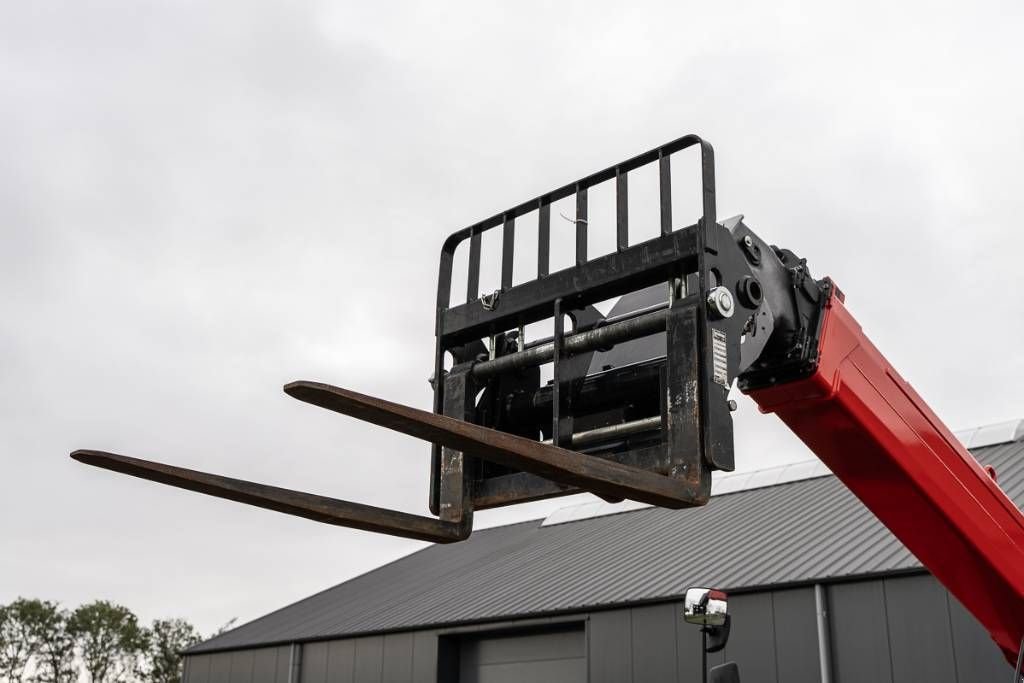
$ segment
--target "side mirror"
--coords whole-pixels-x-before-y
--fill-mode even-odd
[[[727,595],[724,591],[706,588],[688,588],[685,594],[684,605],[684,620],[689,623],[705,626],[722,626],[726,623],[728,614],[727,605]]]

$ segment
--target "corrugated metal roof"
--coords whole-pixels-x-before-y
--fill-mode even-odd
[[[194,647],[192,652],[250,647],[258,645],[591,609],[619,604],[675,598],[691,585],[710,583],[732,590],[918,569],[919,563],[834,476],[820,476],[781,483],[776,472],[774,484],[715,495],[705,508],[685,510],[650,508],[545,526],[538,520],[477,531],[464,543],[429,547],[246,624]],[[1024,500],[1024,441],[975,450],[977,459],[996,468],[1003,488],[1020,505]]]
[[[735,472],[713,472],[713,491],[716,496],[824,476],[831,476],[831,473],[819,459],[811,459],[755,471]],[[567,506],[555,510],[544,519],[541,526],[547,526],[572,522],[590,518],[632,511],[652,506],[650,504],[627,500],[617,503],[610,503],[600,500]]]

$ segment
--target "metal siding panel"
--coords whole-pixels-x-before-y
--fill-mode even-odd
[[[383,664],[382,679],[383,683],[411,683],[413,675],[413,649],[414,645],[413,634],[409,633],[388,634],[384,638]]]
[[[952,652],[953,645],[948,606],[944,590],[931,575],[885,579],[886,614],[891,646],[893,677],[894,683],[918,683],[923,680],[932,683],[956,683],[956,668]]]
[[[193,655],[185,658],[187,662],[187,675],[184,679],[184,683],[209,683],[210,666],[213,655]]]
[[[351,640],[339,640],[328,643],[328,648],[326,668],[327,683],[352,683],[355,679],[355,643]]]
[[[958,683],[986,683],[990,681],[1000,681],[1011,680],[1013,676],[1013,669],[1004,658],[1001,652],[989,635],[972,615],[953,597],[947,593],[949,605]]]
[[[434,631],[426,631],[413,633],[413,674],[412,678],[415,683],[436,683],[438,676],[438,634]]]
[[[778,683],[777,674],[774,621],[773,617],[772,598],[771,593],[755,593],[731,596],[729,600],[729,611],[732,616],[730,638],[724,652],[724,660],[735,661],[740,667],[743,683]]]
[[[329,643],[323,642],[303,644],[300,679],[301,683],[327,683],[327,662]]]
[[[775,644],[778,680],[785,683],[818,683],[820,676],[815,598],[813,588],[773,591],[772,598],[774,621]]]
[[[885,616],[886,603],[881,580],[832,585],[828,589],[829,620],[832,646],[833,672],[836,683],[861,683],[867,681],[882,683],[892,683],[890,644]]]
[[[676,679],[676,626],[674,605],[670,604],[657,605],[633,608],[631,616],[632,666],[633,683],[659,683]]]
[[[251,679],[254,683],[274,683],[277,665],[277,648],[262,648],[253,651],[253,657]]]
[[[242,650],[230,653],[231,657],[230,683],[249,683],[253,678],[254,655],[254,650]]]
[[[215,653],[211,655],[209,674],[209,679],[210,683],[229,683],[231,676],[232,652],[224,652],[222,653]]]
[[[591,683],[630,683],[632,679],[632,642],[631,609],[603,611],[591,614],[587,628],[590,677]]]
[[[381,636],[368,637],[355,639],[355,675],[353,679],[355,683],[380,683],[382,674],[383,643],[385,639]]]
[[[296,683],[289,680],[289,676],[291,663],[292,650],[292,646],[281,646],[277,648],[276,666],[274,679],[276,683]]]

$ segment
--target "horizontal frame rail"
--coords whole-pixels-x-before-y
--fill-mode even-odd
[[[583,265],[556,272],[546,277],[519,285],[501,294],[490,311],[477,301],[440,311],[439,323],[443,346],[447,347],[458,343],[481,338],[553,316],[553,301],[562,298],[567,307],[579,307],[643,288],[695,269],[698,249],[697,226],[691,226],[620,251],[596,258]]]

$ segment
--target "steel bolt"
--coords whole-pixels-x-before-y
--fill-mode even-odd
[[[753,245],[753,241],[751,237],[748,235],[743,238],[743,241],[745,246],[750,247]]]
[[[731,413],[738,409],[738,405],[736,401],[730,398],[727,402],[728,407]]]
[[[719,286],[710,290],[707,301],[710,311],[721,318],[728,318],[733,315],[735,308],[733,296],[729,289],[723,286]]]

